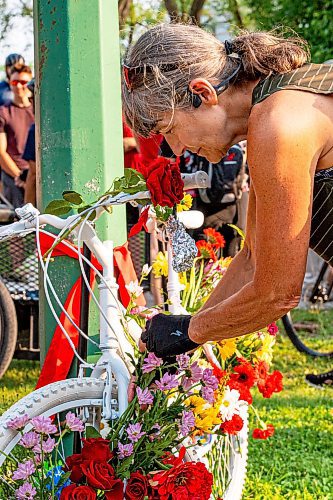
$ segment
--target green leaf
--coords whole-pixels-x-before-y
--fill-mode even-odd
[[[86,438],[100,438],[101,436],[99,432],[92,426],[86,426],[85,430]]]
[[[47,206],[45,210],[45,214],[46,213],[58,216],[68,214],[72,208],[72,206],[68,201],[60,199],[61,200],[54,200],[50,202]]]
[[[75,205],[80,205],[83,201],[83,200],[82,196],[78,193],[74,191],[64,191],[62,194],[64,200],[65,200]]]

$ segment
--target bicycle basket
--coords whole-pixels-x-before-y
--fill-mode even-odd
[[[38,291],[39,287],[38,278],[38,263],[36,246],[34,233],[30,233],[23,237],[12,238],[0,244],[0,277],[6,286],[11,296],[15,300],[38,300]]]

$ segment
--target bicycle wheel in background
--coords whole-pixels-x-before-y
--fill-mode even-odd
[[[298,351],[314,357],[333,357],[333,339],[332,310],[314,309],[304,310],[296,309],[281,318],[285,330],[289,338]]]
[[[12,359],[15,350],[17,339],[17,320],[15,306],[9,292],[4,284],[0,279],[0,378],[4,375]]]

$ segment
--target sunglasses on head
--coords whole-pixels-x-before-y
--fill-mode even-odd
[[[21,80],[12,80],[11,82],[10,80],[10,85],[14,86],[18,86],[18,84],[21,84],[23,86],[28,86],[26,85],[30,82],[29,81]]]
[[[132,92],[133,88],[133,84],[136,76],[141,75],[145,73],[152,73],[153,71],[154,65],[145,64],[141,66],[137,66],[131,67],[123,63],[123,76],[128,92]],[[175,64],[169,64],[165,63],[167,64],[162,64],[158,65],[158,68],[166,72],[175,70],[179,67]]]

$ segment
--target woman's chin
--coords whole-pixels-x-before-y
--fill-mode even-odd
[[[206,152],[202,151],[201,150],[200,155],[205,157],[209,162],[213,163],[217,163],[221,161],[221,160],[225,155],[220,152],[216,151],[212,152]]]

